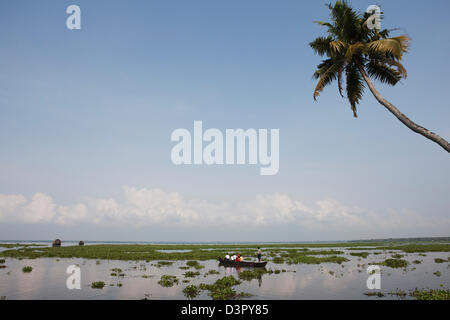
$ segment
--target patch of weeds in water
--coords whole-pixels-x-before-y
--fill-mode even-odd
[[[4,264],[5,263],[5,259],[0,259],[0,264]]]
[[[380,263],[371,263],[373,264],[377,264],[387,266],[391,268],[404,268],[408,265],[408,261],[401,259],[386,259],[386,260]]]
[[[188,283],[191,281],[188,279],[183,279],[182,282],[184,283]]]
[[[99,261],[98,259],[96,262],[96,265],[100,265],[101,263],[100,259]]]
[[[102,281],[99,281],[91,283],[91,288],[96,289],[103,289],[103,288],[105,285],[106,284]]]
[[[190,260],[186,262],[186,265],[190,267],[195,267],[193,266],[199,265],[199,262],[195,260]]]
[[[341,263],[349,261],[347,258],[339,256],[333,256],[319,257],[304,255],[300,255],[293,258],[289,258],[286,262],[288,264],[310,264],[331,263],[336,263],[341,264]]]
[[[380,298],[385,296],[384,295],[382,292],[381,292],[366,292],[368,293],[363,293],[366,295],[370,297],[375,296]]]
[[[146,274],[142,275],[141,277],[146,279],[149,278],[154,277],[150,275],[144,275]]]
[[[191,268],[188,266],[180,266],[179,269],[183,270],[187,270]]]
[[[166,266],[170,266],[175,262],[171,261],[158,261],[156,266],[159,267]]]
[[[446,289],[440,289],[436,290],[430,289],[414,289],[410,294],[414,299],[419,300],[450,300],[450,290]]]
[[[351,252],[350,255],[355,256],[366,258],[367,258],[367,256],[371,253],[367,252]]]
[[[239,278],[243,280],[250,281],[254,279],[259,279],[263,274],[270,273],[270,270],[268,270],[264,268],[256,268],[252,270],[245,270],[240,272],[239,274]]]
[[[204,275],[204,277],[205,277],[209,275],[220,274],[220,272],[216,270],[210,269],[212,270],[208,270]]]
[[[334,271],[329,271],[329,273],[330,275],[334,275]]]
[[[394,292],[389,292],[389,295],[396,296],[403,298],[407,296],[407,293],[404,291],[400,289],[398,289]]]
[[[435,258],[434,261],[436,263],[443,263],[448,261],[441,258]]]
[[[441,272],[439,271],[437,271],[433,273],[435,275],[439,277],[441,276]]]
[[[232,287],[240,284],[242,282],[231,276],[227,276],[216,280],[215,284],[200,284],[199,287],[201,290],[205,290],[209,291],[209,296],[214,300],[221,300],[232,299],[240,297]]]
[[[174,285],[179,283],[179,281],[176,276],[170,275],[162,275],[160,280],[157,282],[163,287],[171,287]]]
[[[189,299],[193,299],[199,295],[201,291],[201,290],[198,286],[192,285],[188,285],[190,286],[185,287],[182,291],[185,297]]]
[[[28,273],[32,272],[32,267],[30,266],[26,266],[22,268],[23,273]]]
[[[413,264],[420,264],[423,262],[420,260],[415,260],[414,259]]]
[[[400,259],[404,257],[404,255],[400,254],[394,254],[393,253],[392,258],[396,259]]]
[[[193,278],[200,275],[200,272],[199,272],[188,271],[184,273],[184,277],[187,278]]]
[[[420,256],[426,256],[426,254],[422,253],[417,254]]]
[[[109,275],[113,276],[117,276],[117,273],[112,273]]]
[[[276,264],[280,264],[284,263],[284,259],[281,257],[277,257],[273,258],[272,262]]]

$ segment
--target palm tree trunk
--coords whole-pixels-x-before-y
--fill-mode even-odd
[[[405,115],[401,112],[393,105],[382,97],[380,93],[378,92],[370,78],[367,74],[364,68],[361,64],[358,64],[358,68],[362,75],[370,90],[379,103],[385,107],[406,126],[415,132],[422,135],[438,144],[448,152],[450,153],[450,143],[440,136],[417,124],[412,121]]]

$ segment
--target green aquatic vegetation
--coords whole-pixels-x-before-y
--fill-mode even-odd
[[[117,273],[112,273],[109,275],[113,276],[117,276]]]
[[[196,267],[194,266],[199,265],[199,262],[195,260],[189,260],[191,261],[187,261],[186,264],[187,266],[192,267]]]
[[[170,266],[175,262],[171,261],[158,261],[156,266],[158,267],[165,266]]]
[[[407,266],[408,265],[408,261],[401,259],[386,259],[385,261],[378,263],[372,263],[370,264],[389,266],[387,267],[394,268],[403,268]]]
[[[450,290],[446,289],[435,290],[431,289],[415,289],[415,290],[410,293],[410,294],[414,299],[419,300],[450,300]]]
[[[443,263],[448,261],[441,258],[436,258],[434,259],[435,263]]]
[[[371,253],[367,252],[351,252],[350,255],[355,256],[366,258],[367,258],[367,256]]]
[[[388,294],[392,296],[397,296],[403,298],[407,296],[407,292],[404,291],[400,289],[398,289],[394,292],[389,292]]]
[[[420,264],[423,262],[420,260],[415,260],[414,259],[413,264]]]
[[[32,269],[34,269],[30,266],[26,266],[22,268],[23,273],[28,273],[32,272]]]
[[[426,256],[426,254],[420,253],[417,255],[422,256]]]
[[[281,257],[276,257],[272,259],[272,262],[276,264],[280,264],[284,263],[284,259]]]
[[[235,290],[232,287],[240,284],[242,282],[231,276],[227,276],[216,280],[214,284],[200,284],[199,287],[201,290],[205,290],[209,291],[209,296],[214,300],[221,300],[237,298],[241,296],[241,294],[237,294]]]
[[[393,253],[392,258],[396,259],[400,259],[404,257],[404,255],[400,254],[394,254]]]
[[[208,270],[204,275],[206,277],[208,275],[220,274],[220,272],[216,270],[210,269],[212,270]]]
[[[91,283],[91,288],[96,289],[102,289],[105,285],[106,284],[102,281],[99,281]]]
[[[384,295],[382,292],[366,292],[368,293],[363,293],[366,295],[371,297],[372,296],[376,296],[380,298],[385,296]]]
[[[4,264],[5,263],[5,259],[0,259],[0,264]]]
[[[171,287],[174,285],[179,283],[179,281],[176,276],[170,275],[162,275],[160,280],[158,281],[158,285],[159,284],[164,287]]]
[[[437,271],[433,273],[435,275],[439,277],[441,276],[441,272],[439,271]]]
[[[0,257],[8,257],[20,259],[27,258],[31,259],[43,257],[52,258],[80,258],[101,260],[151,261],[178,260],[215,260],[231,251],[238,252],[245,257],[254,257],[259,244],[221,244],[217,245],[195,244],[172,245],[144,244],[103,244],[84,246],[67,246],[56,248],[43,246],[35,248],[30,245],[23,245],[5,244],[7,250],[0,252]],[[431,251],[450,252],[450,244],[441,243],[425,244],[404,244],[399,242],[385,241],[369,242],[359,242],[303,244],[266,244],[262,246],[266,256],[276,257],[283,251],[283,258],[295,259],[297,255],[339,255],[342,251],[332,250],[307,250],[317,248],[324,248],[329,249],[345,247],[349,250],[396,250],[407,252],[426,252]],[[160,250],[191,250],[187,252],[165,252]],[[372,248],[366,246],[374,246]]]
[[[434,244],[410,244],[398,245],[387,247],[378,247],[377,249],[395,250],[399,250],[408,253],[430,252],[450,252],[450,244],[448,243],[436,243]]]
[[[185,297],[189,299],[192,299],[196,297],[200,294],[201,290],[200,288],[194,285],[190,285],[183,289],[182,291]]]
[[[184,273],[184,277],[188,278],[190,277],[192,278],[200,275],[200,272],[198,272],[188,271]]]
[[[286,260],[286,263],[291,264],[311,264],[330,263],[334,263],[341,264],[341,263],[349,261],[347,258],[339,256],[335,256],[317,257],[305,255],[300,255],[293,258]]]
[[[270,272],[270,271],[264,268],[256,268],[252,270],[245,270],[240,272],[239,275],[239,279],[250,281],[254,279],[259,279],[262,275]]]
[[[96,262],[96,265],[100,265],[101,263],[100,259],[99,261],[98,259]]]
[[[183,270],[187,270],[191,268],[188,266],[180,266],[179,269]]]

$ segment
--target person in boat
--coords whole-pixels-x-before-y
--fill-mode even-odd
[[[258,247],[257,255],[258,261],[259,262],[261,262],[262,253],[260,247]]]
[[[230,256],[228,252],[225,256],[225,261],[229,261],[230,260]]]
[[[243,258],[238,254],[240,253],[237,253],[236,256],[236,260],[234,261],[238,262],[243,261],[241,259]]]
[[[231,261],[236,261],[236,256],[234,253],[232,257],[231,255]]]

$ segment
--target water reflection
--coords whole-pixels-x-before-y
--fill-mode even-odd
[[[0,296],[6,296],[6,299],[142,299],[146,297],[152,299],[185,299],[182,290],[189,285],[209,284],[224,276],[233,276],[238,278],[242,271],[250,269],[243,267],[220,266],[217,261],[200,261],[205,268],[199,270],[200,276],[186,279],[184,275],[187,270],[180,269],[187,262],[178,260],[170,266],[157,266],[155,262],[102,260],[98,265],[95,260],[83,259],[59,259],[43,258],[30,260],[26,259],[22,260],[6,258],[6,268],[0,270]],[[391,254],[370,255],[366,258],[355,257],[346,252],[345,256],[350,260],[342,265],[330,263],[289,265],[268,263],[266,269],[287,271],[278,273],[264,273],[249,281],[243,280],[235,289],[239,292],[247,292],[252,294],[254,299],[376,299],[365,296],[367,275],[366,270],[368,263],[380,261],[389,258]],[[417,254],[408,254],[403,258],[411,262],[406,270],[382,267],[382,278],[381,283],[383,292],[395,292],[397,288],[407,291],[416,288],[439,288],[441,283],[446,288],[450,288],[450,268],[448,263],[435,263],[434,258],[448,258],[448,253],[433,252],[424,257]],[[67,290],[66,281],[69,275],[65,273],[68,266],[77,263],[81,268],[81,290]],[[175,275],[180,282],[172,287],[165,288],[157,284],[162,275]],[[104,281],[106,285],[103,289],[91,289],[90,284],[96,281]],[[124,277],[110,275],[115,267],[123,270]],[[31,266],[34,270],[30,273],[22,273],[23,266]],[[199,299],[209,299],[206,291],[202,291]],[[216,270],[220,274],[209,274],[208,270]],[[415,260],[422,260],[421,264],[411,264]],[[393,299],[398,297],[386,295],[386,299]],[[441,272],[440,276],[436,276],[436,271]]]

